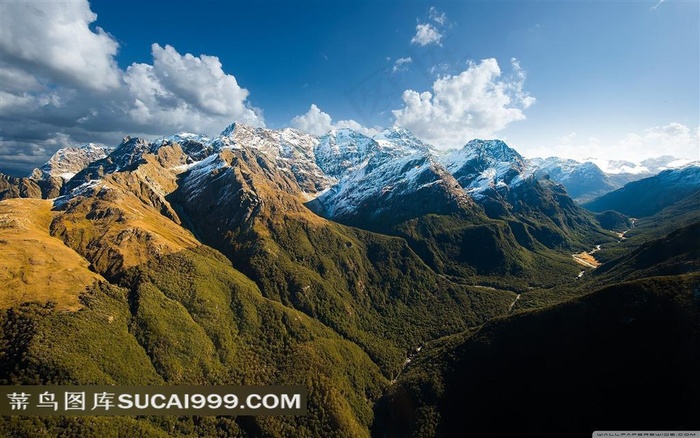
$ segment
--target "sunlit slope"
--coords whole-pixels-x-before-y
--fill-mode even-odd
[[[64,245],[61,240],[50,235],[49,230],[56,213],[51,211],[52,201],[36,199],[18,199],[0,201],[0,248],[2,255],[0,259],[0,308],[12,307],[26,301],[37,301],[41,302],[54,301],[59,309],[67,309],[74,310],[80,307],[78,296],[89,285],[104,278],[88,269],[90,263],[74,250]]]

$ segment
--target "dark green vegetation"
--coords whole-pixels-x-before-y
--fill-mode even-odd
[[[78,175],[78,181],[100,178],[101,182],[55,204],[48,232],[85,259],[105,280],[78,292],[82,306],[78,311],[60,311],[54,303],[23,303],[0,312],[0,384],[300,384],[309,388],[309,415],[302,417],[4,418],[0,423],[0,436],[324,436],[460,436],[471,430],[485,431],[491,420],[504,432],[537,431],[549,436],[572,436],[592,428],[616,427],[607,414],[623,393],[634,394],[634,407],[648,419],[651,407],[639,406],[640,394],[675,392],[676,400],[659,411],[657,427],[693,426],[684,422],[689,396],[698,387],[689,370],[697,364],[697,349],[698,217],[697,198],[675,203],[648,222],[640,219],[622,242],[605,228],[622,229],[625,217],[611,212],[596,216],[576,206],[559,185],[531,180],[515,191],[493,191],[484,207],[473,204],[418,216],[387,214],[387,221],[356,228],[322,219],[307,208],[297,181],[253,148],[229,149],[211,157],[211,170],[174,172],[199,151],[173,145],[150,151],[145,143],[128,138],[118,156],[97,161]],[[600,245],[609,262],[580,278],[571,254]],[[597,397],[609,388],[617,397],[599,404]],[[650,347],[649,366],[636,363]],[[622,361],[610,364],[599,358],[611,354]],[[129,146],[145,153],[136,159]],[[634,419],[634,412],[626,412],[619,418]]]
[[[475,332],[469,332],[428,345],[416,358],[409,369],[378,404],[374,428],[377,436],[397,437],[416,436],[487,436],[590,437],[593,430],[697,430],[700,382],[697,373],[700,362],[699,274],[672,277],[653,277],[604,288],[579,299],[546,309],[521,313],[509,318],[491,321]]]
[[[131,269],[121,282],[128,287],[96,286],[83,295],[83,308],[77,312],[57,312],[49,305],[30,304],[7,311],[3,316],[3,355],[0,376],[3,383],[80,384],[300,384],[309,387],[309,415],[302,417],[259,417],[238,420],[196,419],[183,420],[174,430],[201,436],[217,429],[226,436],[240,433],[311,436],[334,434],[353,436],[365,434],[372,420],[371,406],[365,400],[378,398],[386,382],[379,369],[358,346],[343,339],[327,327],[301,313],[264,298],[254,284],[230,267],[230,262],[212,250],[202,247],[173,254],[145,266]],[[55,427],[56,420],[35,420],[13,421],[3,425],[8,435],[23,434],[34,437],[33,431]],[[169,431],[162,419],[122,420],[117,421],[126,430],[159,430],[163,434]],[[103,430],[111,424],[104,419],[72,421],[77,437]]]
[[[613,231],[622,232],[627,230],[632,226],[632,222],[629,218],[622,214],[616,211],[612,210],[608,210],[600,213],[596,214],[596,219],[602,228]]]
[[[606,243],[599,241],[595,244],[603,243],[600,249],[594,253],[594,257],[604,265],[592,271],[582,267],[586,272],[583,277],[572,282],[563,282],[556,288],[535,288],[523,295],[514,308],[515,310],[540,307],[589,293],[598,288],[621,281],[657,275],[672,275],[698,271],[698,254],[697,249],[700,245],[700,237],[697,232],[697,224],[700,220],[700,197],[696,191],[688,196],[670,205],[652,216],[629,220],[629,228],[622,230],[616,228],[617,240]],[[599,221],[604,222],[606,216],[614,218],[614,222],[622,224],[627,217],[616,211],[607,211],[596,215]],[[629,208],[640,208],[639,205],[647,201],[643,198],[630,201]],[[638,260],[635,256],[639,252],[644,252],[643,258]],[[631,266],[630,260],[636,261]]]
[[[700,382],[697,370],[700,366],[700,209],[698,196],[690,195],[651,217],[638,219],[620,242],[604,244],[594,255],[608,261],[598,268],[573,281],[551,288],[538,288],[525,292],[513,307],[514,316],[491,320],[481,327],[431,342],[415,355],[411,364],[375,407],[374,434],[388,437],[493,436],[587,437],[595,430],[619,430],[633,427],[642,430],[691,430],[700,427],[698,419]],[[625,216],[611,211],[605,215],[621,221]]]
[[[672,204],[651,216],[635,219],[632,224],[617,245],[604,246],[596,256],[601,262],[606,262],[630,252],[647,242],[662,238],[679,228],[691,225],[698,221],[700,209],[700,192],[696,191],[684,198]]]

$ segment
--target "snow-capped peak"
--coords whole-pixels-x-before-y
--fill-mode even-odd
[[[431,146],[424,143],[419,139],[410,131],[402,127],[396,126],[385,129],[372,138],[379,142],[386,141],[396,145],[416,150],[432,150]]]
[[[228,126],[221,132],[220,137],[228,137],[232,135],[235,131],[237,124],[235,121]]]
[[[165,137],[159,137],[151,142],[158,145],[169,143],[176,143],[181,144],[188,141],[195,142],[205,145],[211,144],[211,139],[206,135],[187,132],[179,132],[175,134]]]
[[[48,179],[52,177],[60,177],[66,182],[91,163],[107,156],[110,151],[107,147],[92,143],[88,143],[79,147],[69,147],[60,149],[43,165],[32,172],[31,177],[39,179]]]
[[[476,139],[470,141],[461,149],[453,151],[438,157],[439,160],[445,167],[473,197],[479,198],[484,191],[490,188],[497,188],[515,185],[527,179],[530,174],[521,155],[500,140],[486,140]]]
[[[333,180],[318,167],[315,155],[315,148],[319,141],[318,137],[295,129],[288,128],[276,130],[252,126],[240,123],[233,123],[223,131],[221,135],[210,143],[215,151],[226,149],[248,149],[264,155],[271,160],[276,163],[277,167],[293,176],[304,192],[313,194],[326,188]]]
[[[607,174],[616,175],[620,174],[637,175],[640,177],[653,175],[667,169],[679,168],[691,162],[691,160],[674,157],[670,155],[659,156],[659,157],[646,159],[640,162],[634,162],[626,160],[613,160],[591,157],[585,160],[595,163],[601,170]]]
[[[477,167],[482,167],[499,163],[507,163],[522,170],[525,166],[524,160],[521,155],[500,140],[484,140],[476,139],[470,141],[461,149],[450,152],[440,157],[440,161],[453,173],[458,171],[468,164],[474,164],[479,163]]]

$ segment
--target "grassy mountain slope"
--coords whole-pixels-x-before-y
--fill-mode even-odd
[[[122,279],[123,288],[107,285],[96,287],[83,297],[84,308],[77,312],[58,312],[51,306],[30,305],[7,311],[3,318],[3,351],[20,353],[2,363],[16,365],[2,372],[2,380],[9,383],[230,384],[302,384],[310,389],[309,416],[245,419],[231,425],[255,434],[288,434],[291,430],[326,431],[331,436],[364,436],[372,419],[371,400],[378,397],[385,380],[363,351],[311,318],[264,298],[255,285],[233,269],[223,255],[203,247],[179,252],[130,270]],[[158,427],[158,419],[144,420]],[[19,429],[31,426],[28,419]],[[192,432],[198,435],[203,432],[195,427]],[[197,424],[195,418],[186,423]]]
[[[104,280],[101,276],[87,269],[90,263],[73,250],[65,246],[61,240],[50,235],[49,230],[55,213],[51,211],[52,201],[34,199],[9,199],[0,202],[0,245],[3,260],[0,272],[0,282],[3,292],[0,296],[0,309],[18,305],[26,301],[42,301],[53,300],[59,309],[77,309],[80,305],[78,299],[79,294],[96,281]]]

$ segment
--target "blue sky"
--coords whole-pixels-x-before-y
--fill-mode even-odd
[[[501,137],[525,156],[557,155],[581,159],[590,156],[636,161],[668,153],[699,160],[700,90],[700,5],[697,1],[539,2],[242,2],[80,1],[66,3],[10,1],[0,4],[0,171],[21,174],[44,161],[56,148],[93,141],[114,145],[126,134],[154,137],[184,130],[216,134],[234,119],[271,128],[293,126],[320,134],[332,127],[350,126],[368,133],[398,123],[440,148],[458,147],[475,137]]]

